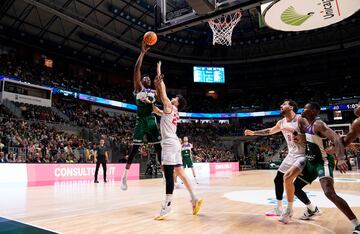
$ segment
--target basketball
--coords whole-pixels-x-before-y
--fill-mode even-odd
[[[149,31],[145,33],[144,36],[144,42],[147,44],[145,45],[151,46],[155,45],[157,41],[157,36],[155,32]]]

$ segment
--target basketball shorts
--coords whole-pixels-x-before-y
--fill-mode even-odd
[[[174,166],[180,165],[181,167],[182,163],[181,150],[181,145],[178,139],[165,139],[167,140],[162,140],[161,143],[162,148],[161,155],[162,165],[176,165]]]
[[[186,156],[182,158],[183,166],[185,168],[193,168],[193,164],[192,160],[190,156]]]
[[[146,134],[148,144],[155,144],[160,143],[161,139],[157,125],[156,118],[155,116],[151,115],[152,116],[142,117],[137,117],[136,124],[134,129],[133,140],[134,145],[142,145],[144,142],[144,137]]]
[[[299,168],[301,172],[304,168],[306,163],[306,159],[304,155],[294,155],[288,154],[283,161],[280,166],[278,170],[281,172],[285,174],[292,166],[295,166]]]
[[[319,177],[319,179],[326,177],[333,178],[333,174],[335,163],[334,156],[328,154],[327,158],[324,159],[320,161],[307,161],[305,166],[300,176],[298,176],[299,178],[300,179],[307,183],[311,184],[313,181]]]

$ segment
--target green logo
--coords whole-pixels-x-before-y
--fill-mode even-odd
[[[301,25],[309,18],[315,13],[313,12],[311,12],[305,15],[298,14],[295,10],[293,6],[289,6],[281,15],[281,19],[284,23],[295,26],[299,26]]]

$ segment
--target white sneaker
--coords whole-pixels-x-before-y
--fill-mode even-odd
[[[293,211],[288,210],[290,209],[285,209],[281,215],[279,219],[279,221],[285,224],[289,223],[289,220],[290,222],[292,215],[293,217]]]
[[[357,225],[353,231],[352,230],[352,234],[360,234],[360,225]]]
[[[162,220],[171,213],[171,207],[170,202],[163,202],[162,205],[159,216],[155,217],[155,220]]]
[[[266,216],[280,216],[282,214],[282,210],[280,208],[276,207],[275,206],[272,210],[265,213]]]
[[[128,187],[127,184],[127,177],[126,176],[122,176],[121,181],[121,189],[124,191],[126,191]]]
[[[316,205],[315,210],[316,211],[311,211],[308,207],[306,210],[300,218],[302,220],[309,220],[314,216],[320,215],[321,214],[320,211]]]

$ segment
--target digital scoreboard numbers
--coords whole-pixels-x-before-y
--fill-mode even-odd
[[[194,82],[199,83],[225,83],[225,74],[224,67],[203,67],[195,66],[193,67],[194,75]]]

